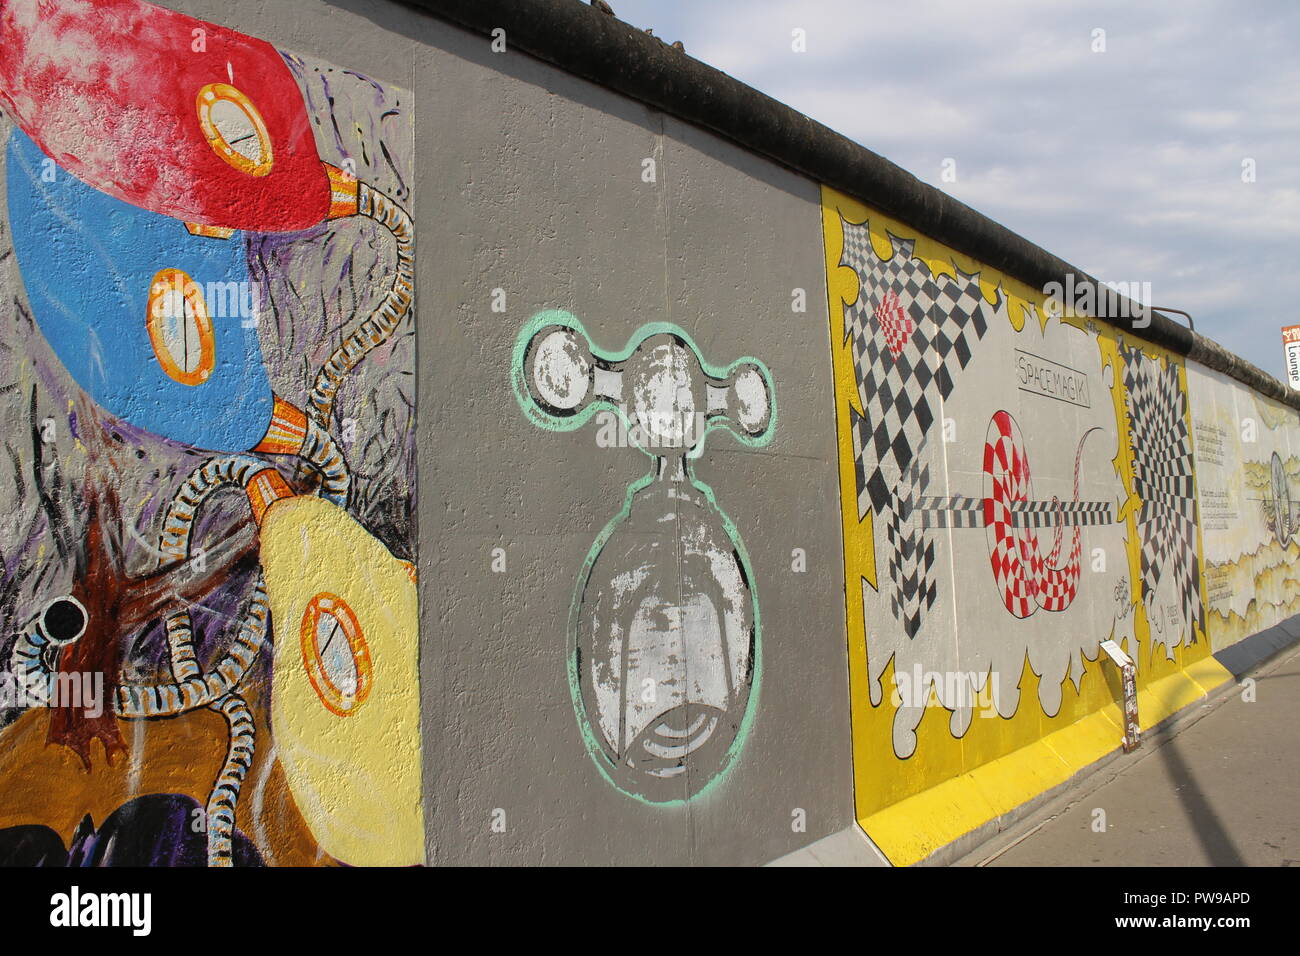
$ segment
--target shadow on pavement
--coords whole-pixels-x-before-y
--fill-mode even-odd
[[[1210,804],[1178,750],[1176,738],[1166,742],[1159,750],[1162,759],[1175,786],[1175,792],[1198,840],[1201,844],[1212,866],[1247,866],[1219,817]]]

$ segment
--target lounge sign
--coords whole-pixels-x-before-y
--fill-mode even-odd
[[[1300,391],[1300,324],[1282,328],[1287,378],[1290,388]]]

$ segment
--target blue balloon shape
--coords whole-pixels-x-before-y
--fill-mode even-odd
[[[273,410],[273,397],[255,326],[248,315],[252,292],[245,242],[239,231],[226,239],[192,235],[183,223],[120,201],[84,183],[52,162],[28,136],[15,130],[8,143],[6,170],[9,220],[17,259],[31,308],[45,338],[76,383],[112,415],[169,440],[212,451],[241,451],[253,448],[265,434]]]

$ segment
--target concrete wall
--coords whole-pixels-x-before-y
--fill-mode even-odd
[[[1149,729],[1227,680],[1228,672],[1210,653],[1294,613],[1294,508],[1268,504],[1274,449],[1282,498],[1295,475],[1287,438],[1297,433],[1296,412],[1143,340],[1144,315],[1134,316],[1127,331],[1089,318],[1064,288],[1046,296],[832,190],[825,190],[824,217],[838,405],[857,816],[891,862],[919,862],[967,834],[979,834],[1034,796],[1059,786],[1112,751],[1125,729],[1119,671],[1099,645],[1113,639],[1135,663],[1139,727]],[[1207,602],[1206,558],[1219,587]],[[1205,481],[1197,464],[1207,454],[1212,467]],[[1212,454],[1205,449],[1216,439],[1229,447]]]
[[[494,55],[483,40],[445,28],[425,52],[430,128],[439,131],[428,152],[442,170],[456,170],[423,248],[436,250],[421,292],[423,362],[421,540],[439,542],[426,571],[436,585],[424,594],[425,733],[432,858],[444,862],[757,863],[781,855],[850,823],[847,695],[840,595],[833,428],[815,186],[697,131],[523,57]],[[530,320],[543,310],[566,310],[573,318],[546,318],[584,328],[595,351],[612,357],[664,322],[693,340],[703,361],[721,369],[748,356],[769,368],[776,408],[764,446],[745,445],[728,430],[711,431],[689,469],[732,523],[747,560],[759,618],[750,718],[729,768],[694,763],[665,790],[614,773],[604,757],[592,755],[572,698],[570,612],[593,544],[656,461],[621,437],[609,410],[572,430],[555,430],[560,420],[529,414],[512,384],[517,343],[529,341]],[[595,569],[586,606],[636,567],[673,579],[696,520],[687,509],[659,506],[618,523],[603,553],[670,532],[661,557],[624,556]],[[628,679],[633,696],[643,694],[642,680],[682,680],[671,666],[658,670],[648,665]],[[689,575],[680,598],[662,592],[645,607],[694,601]],[[491,122],[461,108],[465,102],[490,103]],[[791,312],[794,288],[806,290],[807,312]],[[635,406],[629,368],[625,398],[610,405]],[[504,290],[504,311],[492,311],[496,288]],[[646,159],[654,160],[654,183],[643,179]]]
[[[3,661],[37,693],[85,675],[96,700],[12,698],[0,715],[0,857],[11,862],[756,864],[846,838],[844,859],[872,860],[858,823],[893,863],[912,863],[973,834],[1116,749],[1123,731],[1119,674],[1099,646],[1112,637],[1136,660],[1141,727],[1151,727],[1229,678],[1211,653],[1297,611],[1294,526],[1296,412],[1122,328],[1054,307],[1048,296],[842,194],[695,127],[477,34],[390,3],[113,2],[99,12],[123,22],[93,35],[21,3],[5,8],[0,65],[8,206],[0,241],[7,449],[14,476],[4,510]],[[183,332],[204,339],[183,282],[148,332],[154,268],[188,261],[199,293],[216,297],[209,274],[247,286],[248,314],[212,317],[213,371],[200,377]],[[196,121],[193,89],[241,90],[264,119]],[[123,77],[164,77],[107,94],[75,67],[100,57]]]
[[[1296,411],[1252,391],[1220,373],[1191,364],[1188,377],[1197,452],[1196,470],[1203,531],[1207,620],[1212,646],[1218,651],[1288,619],[1300,611],[1300,579],[1295,570],[1300,505],[1295,499],[1300,468]]]

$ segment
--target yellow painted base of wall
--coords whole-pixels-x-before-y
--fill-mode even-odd
[[[893,865],[904,866],[922,862],[941,848],[1067,781],[1118,748],[1122,734],[1120,707],[1112,703],[1064,728],[1011,753],[984,764],[860,819],[860,825]],[[1152,682],[1138,693],[1140,723],[1145,732],[1232,680],[1232,676],[1214,657],[1205,657],[1166,677]]]

